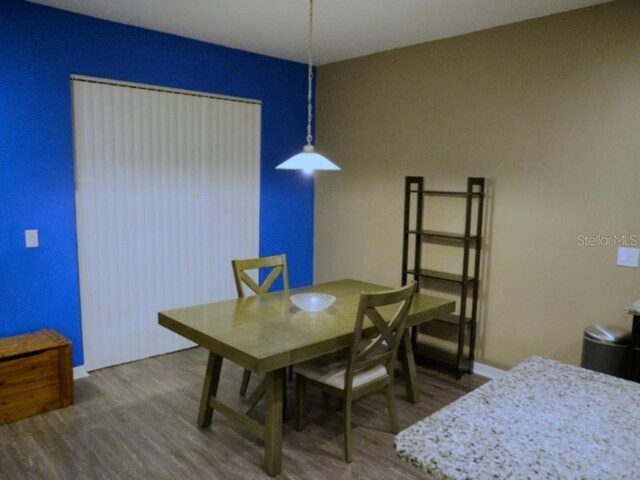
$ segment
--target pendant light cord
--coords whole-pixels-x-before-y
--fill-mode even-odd
[[[311,123],[312,125],[312,94],[313,72],[312,44],[313,24],[313,0],[310,0],[309,25],[308,61],[308,94],[307,98],[308,102],[307,135],[306,139],[307,141],[307,145],[312,145],[313,140]]]
[[[294,155],[277,166],[276,169],[291,170],[302,170],[308,172],[312,172],[316,170],[340,170],[340,168],[324,156],[314,151],[312,130],[313,110],[313,45],[312,41],[313,37],[313,0],[309,0],[309,26],[308,49],[308,92],[307,97],[308,107],[306,144],[300,153]]]

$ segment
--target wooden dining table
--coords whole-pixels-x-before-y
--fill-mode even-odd
[[[210,426],[213,411],[217,410],[264,441],[265,449],[265,471],[273,477],[281,471],[283,400],[283,387],[288,366],[349,347],[361,293],[386,290],[390,287],[349,279],[345,279],[280,292],[229,300],[159,312],[158,317],[159,324],[207,349],[209,354],[197,421],[199,428]],[[265,422],[262,424],[222,402],[216,395],[224,358],[252,371],[265,373],[265,393],[266,399]],[[415,294],[408,320],[408,327],[417,325],[454,310],[454,301],[423,294]],[[300,310],[292,304],[289,297],[294,293],[315,292],[334,295],[337,299],[327,310],[313,313]],[[412,403],[418,402],[415,366],[410,336],[408,328],[403,339],[404,352],[402,366],[407,398]]]

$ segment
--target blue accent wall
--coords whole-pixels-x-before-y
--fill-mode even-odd
[[[295,172],[275,171],[276,165],[301,149],[306,137],[306,65],[300,64],[96,19],[17,0],[0,0],[0,336],[20,334],[46,328],[56,329],[73,341],[74,366],[83,364],[73,176],[70,74],[78,74],[256,99],[262,101],[260,255],[287,253],[292,287],[312,283],[313,231],[313,179]],[[39,229],[41,247],[33,249],[24,248],[25,229]]]

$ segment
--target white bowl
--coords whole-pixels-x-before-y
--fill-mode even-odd
[[[309,312],[318,312],[324,310],[333,304],[336,298],[335,296],[322,293],[302,293],[293,295],[290,298],[294,305],[302,310]]]

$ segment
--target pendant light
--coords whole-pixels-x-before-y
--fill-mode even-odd
[[[313,70],[312,47],[313,19],[313,0],[310,0],[309,21],[308,65],[308,90],[307,99],[308,103],[307,128],[307,135],[306,139],[307,143],[303,148],[302,152],[295,155],[277,166],[275,169],[302,170],[308,173],[312,173],[316,170],[340,170],[340,168],[325,157],[314,151],[312,131],[312,90]]]

